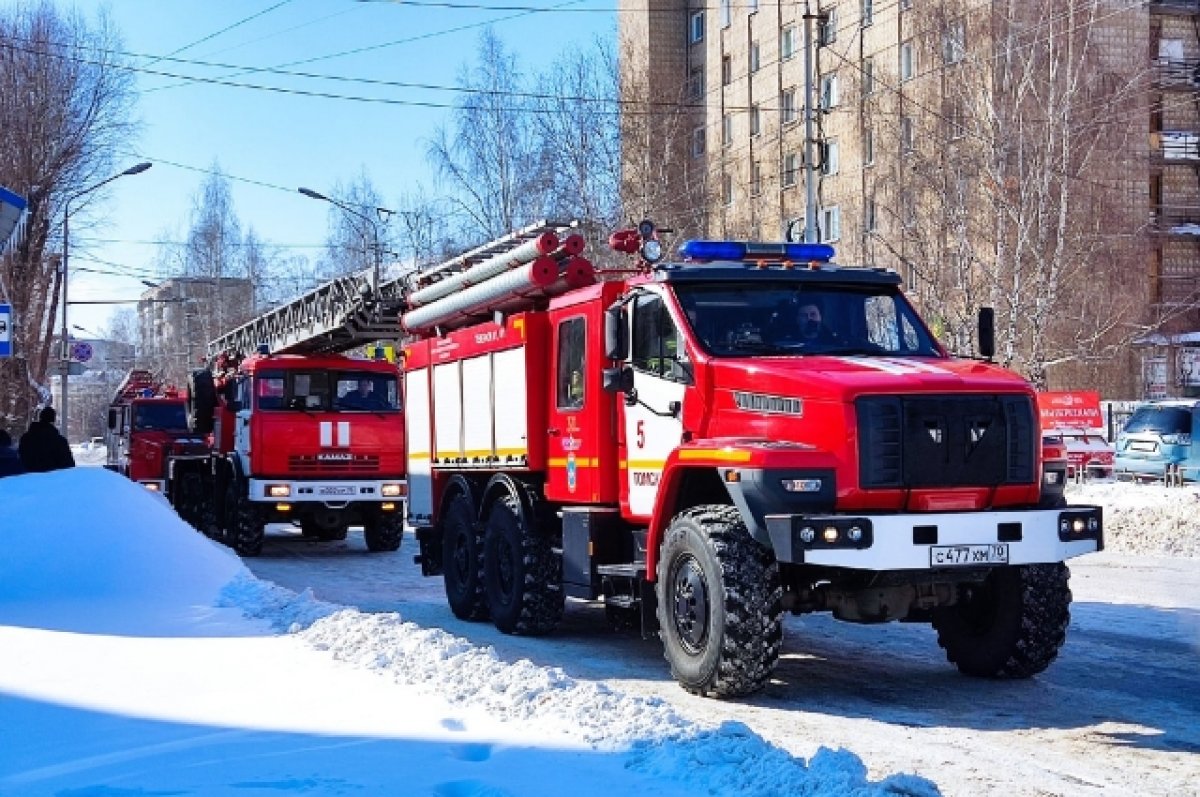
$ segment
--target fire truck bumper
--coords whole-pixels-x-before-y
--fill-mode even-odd
[[[406,500],[408,493],[407,481],[403,479],[377,480],[307,480],[303,481],[280,479],[251,479],[249,483],[249,497],[251,501],[276,503],[283,502],[289,503],[314,502],[332,504],[343,504],[349,502],[367,502],[378,503]]]
[[[1103,549],[1103,520],[1101,507],[1080,505],[1053,509],[1009,510],[982,512],[878,515],[834,515],[766,514],[765,523],[776,558],[781,563],[807,564],[865,570],[932,570],[1001,565],[1014,565],[1056,562]]]

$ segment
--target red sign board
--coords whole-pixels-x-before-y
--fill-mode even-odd
[[[1092,391],[1059,391],[1038,393],[1037,397],[1042,429],[1064,428],[1081,429],[1105,429],[1105,424],[1101,411],[1099,393]]]

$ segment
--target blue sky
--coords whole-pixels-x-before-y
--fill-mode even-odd
[[[296,252],[316,255],[325,238],[329,206],[295,192],[300,185],[325,193],[366,171],[387,205],[417,182],[432,183],[425,162],[425,144],[438,124],[448,120],[447,106],[459,96],[453,92],[382,86],[258,73],[231,77],[241,70],[171,60],[261,68],[269,67],[337,77],[453,86],[462,67],[470,62],[481,32],[488,23],[534,73],[571,46],[583,46],[596,36],[613,34],[616,4],[608,0],[454,0],[416,5],[380,0],[79,0],[72,4],[93,21],[100,8],[107,8],[139,73],[136,78],[143,132],[116,170],[148,159],[156,164],[147,173],[114,181],[94,225],[71,216],[71,299],[133,299],[145,288],[136,277],[99,276],[83,268],[149,275],[159,247],[151,241],[180,240],[186,230],[193,197],[214,162],[231,178],[235,209],[244,226],[253,226],[261,238]],[[71,305],[70,322],[101,333],[115,305]],[[180,80],[150,71],[296,90],[363,97],[372,101],[321,98],[277,91]],[[0,0],[0,7],[14,8],[21,0]],[[527,8],[557,9],[530,13]]]

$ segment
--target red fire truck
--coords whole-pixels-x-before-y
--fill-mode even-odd
[[[442,576],[449,606],[459,619],[490,620],[504,633],[545,634],[557,627],[567,598],[604,601],[612,619],[657,629],[673,674],[687,691],[714,696],[742,696],[764,686],[780,655],[783,613],[826,612],[860,624],[900,620],[931,623],[950,661],[967,675],[1026,678],[1047,668],[1063,643],[1069,618],[1068,559],[1103,547],[1100,508],[1064,505],[1062,457],[1043,458],[1034,390],[1025,381],[985,360],[954,358],[936,341],[887,270],[835,267],[827,245],[697,241],[680,246],[678,262],[662,263],[655,227],[648,222],[612,237],[614,249],[637,253],[638,267],[616,279],[570,288],[563,256],[533,269],[536,230],[509,243],[524,249],[505,271],[475,272],[477,264],[453,261],[413,273],[401,325],[414,338],[404,350],[410,521],[417,529],[423,573]],[[991,357],[991,315],[981,313],[980,350]]]
[[[247,356],[228,351],[216,357],[212,369],[193,372],[189,402],[190,428],[207,439],[204,451],[170,458],[168,495],[182,518],[248,557],[261,552],[266,524],[290,522],[299,525],[305,535],[321,540],[344,540],[351,525],[361,525],[369,551],[396,551],[401,543],[404,524],[403,502],[407,489],[404,473],[404,432],[396,365],[384,360],[355,359],[336,354],[310,355],[261,353]]]
[[[187,422],[186,397],[181,391],[161,383],[149,370],[135,369],[128,372],[117,389],[108,411],[105,440],[107,451],[105,467],[143,485],[149,490],[166,493],[168,486],[168,470],[171,457],[192,454],[206,450],[203,439],[193,434]]]

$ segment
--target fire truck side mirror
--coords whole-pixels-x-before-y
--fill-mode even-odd
[[[984,359],[991,360],[995,353],[995,332],[994,309],[990,307],[980,307],[978,314],[978,339],[979,353]]]
[[[602,370],[602,388],[605,392],[630,394],[634,388],[634,375],[631,365],[613,368],[607,368]]]
[[[615,305],[605,310],[605,357],[611,360],[622,361],[628,358],[629,352],[628,326],[624,307],[620,305]]]
[[[108,409],[107,422],[107,428],[110,430],[115,430],[118,425],[118,417],[117,410],[113,408]]]

